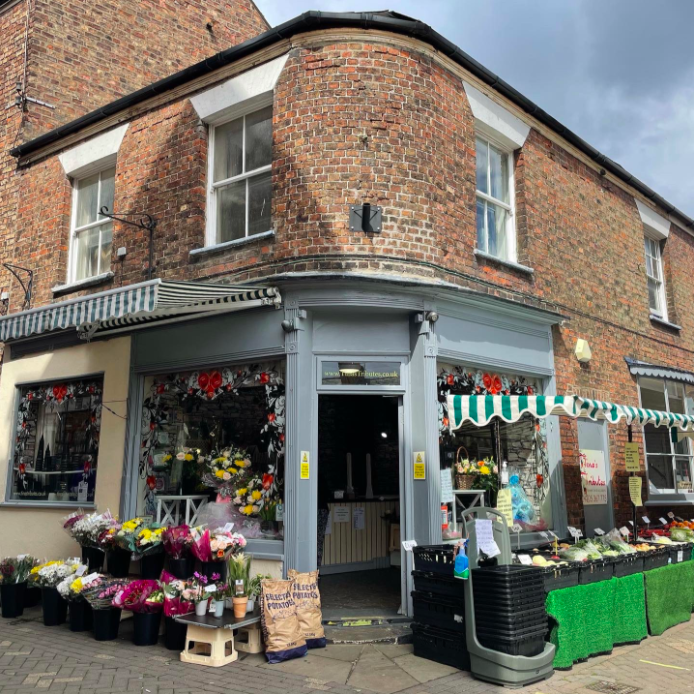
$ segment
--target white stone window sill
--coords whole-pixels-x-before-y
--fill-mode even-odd
[[[74,282],[56,286],[51,289],[53,294],[63,294],[81,290],[82,289],[101,284],[111,280],[114,276],[113,272],[110,271],[105,273],[95,276]]]
[[[680,325],[674,324],[654,314],[650,314],[649,318],[652,322],[664,327],[677,331],[681,331],[682,327]]]
[[[534,275],[534,269],[512,261],[506,260],[482,251],[477,248],[474,252],[476,257],[481,260],[496,263],[503,266],[518,272],[524,273],[530,275]]]
[[[81,502],[83,503],[67,501],[37,501],[15,500],[10,500],[0,503],[0,507],[18,507],[25,508],[48,509],[69,509],[73,508],[78,509],[82,508],[87,509],[95,509],[96,507],[94,503]]]
[[[194,257],[200,255],[211,253],[221,252],[237,248],[259,240],[274,238],[275,234],[275,230],[270,230],[258,234],[226,242],[191,250],[190,255]]]

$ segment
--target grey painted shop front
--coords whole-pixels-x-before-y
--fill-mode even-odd
[[[281,562],[284,574],[290,568],[306,571],[317,568],[321,494],[319,487],[319,403],[322,395],[384,396],[383,402],[397,414],[400,522],[400,540],[414,540],[421,545],[441,542],[440,416],[437,385],[441,364],[509,373],[532,379],[545,394],[555,393],[551,326],[558,316],[449,288],[384,282],[335,280],[331,282],[277,281],[284,300],[282,309],[262,308],[133,332],[128,412],[141,414],[149,376],[266,361],[282,365],[286,395],[286,422],[284,442],[284,539],[249,540],[248,550],[259,558]],[[142,443],[141,418],[129,417],[121,508],[123,518],[138,513],[139,465]],[[558,427],[551,417],[546,431],[552,528],[560,535],[566,529]],[[330,369],[339,364],[364,366],[388,377],[356,381],[336,379]],[[411,556],[399,544],[402,606],[409,605]],[[414,454],[424,452],[425,479],[414,478]],[[537,540],[528,532],[521,542]],[[356,442],[361,434],[356,429],[350,433]]]

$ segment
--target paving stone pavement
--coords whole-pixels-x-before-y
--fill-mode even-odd
[[[113,642],[97,642],[88,634],[70,632],[67,626],[43,627],[39,609],[31,609],[18,620],[0,620],[0,694],[26,694],[40,692],[60,692],[64,694],[114,694],[124,692],[147,694],[314,694],[319,690],[339,694],[486,694],[503,692],[501,688],[474,680],[470,675],[414,656],[410,645],[329,646],[326,650],[310,651],[306,658],[270,666],[262,656],[245,656],[238,662],[219,669],[183,664],[178,659],[178,655],[160,646],[141,648],[131,644],[131,620],[123,621],[120,638]],[[674,628],[659,637],[649,638],[640,645],[616,648],[612,654],[591,659],[565,672],[556,672],[550,680],[517,690],[518,694],[587,694],[596,690],[585,688],[602,682],[613,686],[612,692],[620,692],[616,685],[630,686],[645,694],[665,691],[669,694],[689,694],[694,691],[694,621]]]

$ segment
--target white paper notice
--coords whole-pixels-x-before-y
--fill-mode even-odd
[[[440,470],[441,484],[441,504],[451,503],[454,501],[454,497],[452,483],[451,472],[451,468],[445,468]]]
[[[335,506],[333,510],[334,523],[348,523],[350,520],[350,506]]]
[[[365,530],[365,508],[361,507],[355,507],[352,514],[353,526],[353,530]]]
[[[517,557],[520,563],[524,565],[532,565],[532,560],[530,556],[526,554],[527,555],[517,555]]]
[[[407,541],[402,541],[402,545],[406,552],[412,552],[413,547],[417,546],[417,544],[416,540],[405,540]]]
[[[477,519],[475,523],[478,550],[480,550],[490,558],[494,557],[500,554],[500,550],[494,539],[493,532],[493,524],[491,520]]]

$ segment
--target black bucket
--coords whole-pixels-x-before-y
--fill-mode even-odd
[[[179,579],[184,580],[193,576],[194,570],[194,558],[189,556],[179,559],[174,559],[168,556],[168,571],[174,576]]]
[[[220,581],[225,581],[227,576],[227,565],[226,561],[215,562],[214,560],[210,562],[201,562],[201,573],[211,581],[213,574],[220,574]]]
[[[24,608],[30,608],[35,607],[39,605],[41,601],[41,592],[40,588],[36,587],[27,587],[24,596]]]
[[[25,603],[25,597],[27,586],[26,582],[16,583],[0,584],[0,591],[1,613],[3,618],[15,618],[23,615]]]
[[[94,639],[98,641],[109,641],[114,640],[118,637],[121,614],[121,609],[111,607],[106,609],[92,610]]]
[[[126,578],[129,573],[131,553],[130,552],[119,547],[117,547],[108,551],[107,560],[107,571],[115,578]]]
[[[82,561],[88,565],[90,572],[101,572],[104,566],[105,556],[104,550],[97,547],[82,547]]]
[[[157,552],[148,555],[142,556],[140,562],[141,579],[159,580],[164,567],[165,555],[163,552]]]
[[[155,613],[135,613],[133,621],[134,630],[133,633],[133,643],[138,646],[145,646],[156,645],[158,641],[159,630],[162,612]]]
[[[175,621],[175,617],[165,617],[165,646],[168,650],[177,651],[184,651],[186,641],[187,625]]]
[[[56,588],[42,588],[43,622],[45,626],[57,626],[66,622],[68,604],[60,595]]]
[[[92,629],[93,622],[92,609],[90,604],[85,599],[78,599],[69,603],[69,627],[72,632],[82,632]]]

